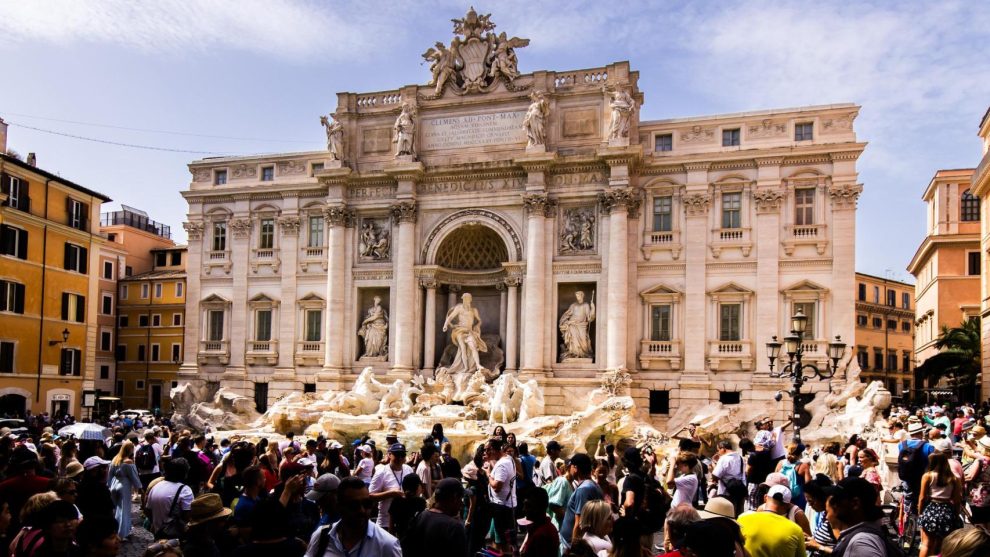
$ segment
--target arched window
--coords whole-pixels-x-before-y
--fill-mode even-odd
[[[980,221],[980,202],[979,198],[975,196],[968,189],[963,192],[961,199],[961,221]]]

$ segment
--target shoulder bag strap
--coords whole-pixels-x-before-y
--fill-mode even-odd
[[[179,487],[176,492],[171,503],[168,514],[167,516],[171,517],[172,516],[178,499],[181,493],[182,488],[186,487],[185,484],[180,483]]]

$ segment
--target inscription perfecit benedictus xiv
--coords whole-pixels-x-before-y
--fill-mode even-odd
[[[518,143],[524,144],[527,139],[523,124],[526,110],[481,114],[425,118],[421,119],[422,133],[422,150],[432,150]]]
[[[483,179],[451,180],[435,182],[424,182],[417,184],[417,194],[424,194],[499,191],[521,189],[525,186],[523,178],[497,178],[495,179]]]

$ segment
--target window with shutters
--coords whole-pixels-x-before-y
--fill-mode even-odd
[[[868,318],[866,315],[858,314],[857,317],[857,325],[861,327],[866,327],[868,323]]]
[[[156,362],[160,360],[160,344],[151,344],[151,361]]]
[[[7,206],[25,212],[30,212],[29,184],[26,180],[16,177],[3,175],[0,179],[0,185],[2,185],[2,192],[8,195],[8,199],[3,204]]]
[[[910,371],[911,361],[911,355],[910,351],[902,351],[902,370],[906,372]]]
[[[886,294],[887,300],[887,305],[891,307],[896,307],[896,291],[892,290],[887,290]]]
[[[28,232],[22,229],[6,225],[0,225],[0,249],[2,249],[2,254],[16,257],[23,260],[27,260],[28,238]]]
[[[272,309],[260,309],[256,311],[255,328],[255,341],[271,341]]]
[[[795,225],[802,226],[806,226],[815,224],[814,219],[814,205],[815,189],[811,188],[795,189]]]
[[[273,218],[265,218],[260,220],[259,249],[273,249],[274,245],[274,238],[275,222]]]
[[[70,198],[67,201],[68,225],[73,228],[80,230],[87,230],[88,226],[87,219],[88,205],[76,200]]]
[[[858,283],[858,300],[862,301],[866,301],[867,294],[865,293],[867,292],[866,288],[866,284],[862,283]]]
[[[0,280],[0,311],[20,314],[24,314],[25,285],[15,282]]]
[[[868,353],[864,348],[860,348],[857,354],[857,360],[861,369],[864,370],[869,370],[869,357]]]
[[[741,340],[741,304],[728,304],[724,303],[719,305],[719,341],[737,341]]]
[[[0,341],[0,373],[14,373],[14,361],[15,343],[11,341]]]
[[[322,340],[322,310],[307,310],[305,313],[305,340],[309,342],[317,342]]]
[[[226,251],[226,245],[227,227],[226,222],[216,222],[213,226],[213,251]]]
[[[874,368],[877,370],[884,370],[883,352],[878,349],[874,349]]]
[[[207,339],[211,341],[220,341],[224,339],[224,317],[225,312],[222,310],[212,310],[208,312],[208,335]]]
[[[65,321],[73,321],[81,323],[85,322],[85,297],[80,295],[69,293],[62,293],[62,298],[61,319]]]
[[[106,315],[113,315],[113,300],[112,295],[107,294],[103,294],[101,302],[101,314]]]
[[[64,248],[64,269],[84,274],[87,274],[87,266],[88,250],[84,247],[69,243],[65,243]]]
[[[897,371],[897,364],[898,360],[896,352],[891,352],[887,354],[887,371]]]
[[[60,366],[59,373],[65,376],[79,376],[81,372],[81,350],[73,348],[61,348]]]

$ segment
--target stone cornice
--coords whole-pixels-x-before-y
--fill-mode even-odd
[[[557,163],[557,156],[555,152],[549,153],[543,153],[531,154],[516,158],[512,161],[525,171],[530,173],[535,172],[547,172]]]
[[[609,167],[613,167],[621,165],[634,166],[643,158],[643,146],[640,144],[623,147],[612,147],[599,149],[597,153],[598,158],[605,162]]]

